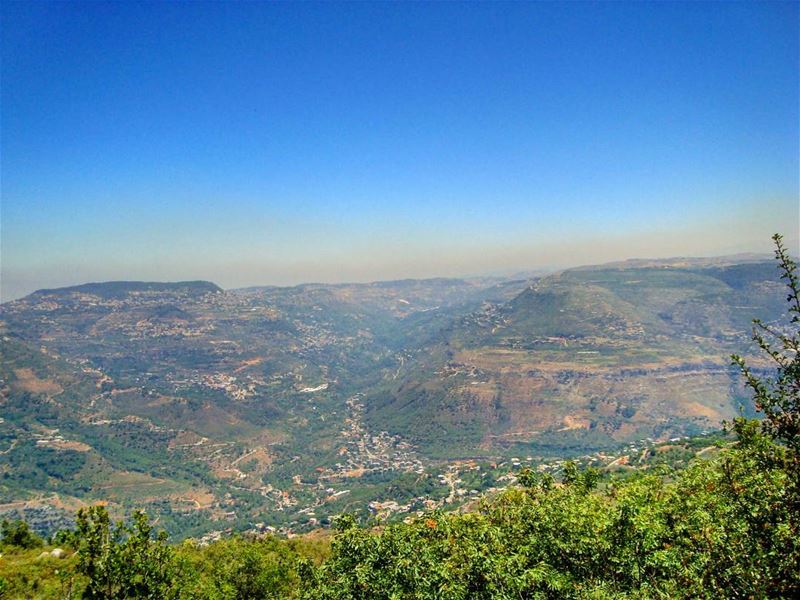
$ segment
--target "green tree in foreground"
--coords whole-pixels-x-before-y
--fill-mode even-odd
[[[210,577],[210,588],[213,592],[212,597],[229,600],[249,599],[253,600],[287,598],[292,590],[298,583],[294,570],[297,556],[283,540],[269,537],[260,540],[236,537],[232,539],[219,542],[208,547],[203,554],[204,569]]]
[[[753,390],[755,407],[765,415],[762,426],[765,433],[786,445],[794,451],[796,457],[800,447],[800,280],[797,271],[797,265],[791,258],[778,233],[772,237],[776,245],[775,253],[782,279],[786,281],[789,323],[782,327],[763,323],[759,319],[754,320],[753,339],[774,364],[776,369],[776,376],[772,379],[759,378],[740,356],[733,355],[732,360],[740,367],[748,386]]]
[[[767,554],[764,559],[774,570],[769,591],[781,595],[800,596],[800,487],[800,280],[797,264],[792,260],[780,234],[775,234],[773,238],[780,277],[787,285],[788,324],[768,324],[754,319],[753,340],[772,363],[774,376],[766,377],[757,375],[741,356],[733,355],[732,360],[741,370],[747,386],[752,390],[755,406],[765,417],[759,422],[738,418],[733,426],[742,447],[748,450],[747,463],[738,465],[741,473],[727,473],[729,479],[742,478],[736,489],[741,495],[740,504],[752,506],[744,515],[753,522],[753,537]],[[760,514],[755,506],[762,497],[759,493],[762,489],[753,480],[766,473],[775,473],[781,476],[780,497],[773,498],[767,514]]]
[[[78,571],[90,579],[83,596],[89,600],[105,600],[135,598],[153,600],[178,597],[179,583],[173,558],[173,550],[166,542],[167,536],[163,531],[154,536],[152,526],[143,512],[135,512],[131,526],[119,523],[112,527],[107,510],[99,505],[78,512],[77,524],[78,554]]]

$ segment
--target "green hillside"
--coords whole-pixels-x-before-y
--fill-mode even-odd
[[[693,263],[628,265],[571,270],[530,281],[497,279],[440,279],[330,285],[316,284],[223,291],[202,281],[167,284],[116,282],[42,291],[0,307],[2,326],[4,475],[0,513],[27,515],[44,524],[66,519],[83,504],[105,499],[116,517],[146,507],[171,533],[182,537],[227,529],[248,530],[259,521],[288,534],[311,530],[347,510],[401,519],[420,507],[456,508],[505,477],[511,457],[525,457],[527,466],[545,465],[558,458],[615,452],[624,443],[644,448],[663,440],[717,429],[722,420],[734,418],[747,397],[725,358],[732,352],[749,353],[749,317],[780,318],[783,298],[772,263]],[[488,476],[472,481],[470,460],[477,460]]]
[[[373,425],[407,436],[436,456],[490,454],[500,446],[516,452],[582,450],[648,437],[656,438],[698,433],[737,415],[744,396],[723,356],[750,352],[750,319],[754,316],[771,322],[783,315],[783,293],[772,263],[747,264],[705,268],[653,267],[580,269],[544,277],[509,302],[484,305],[480,310],[464,316],[442,332],[442,337],[404,366],[403,374],[375,390],[370,397],[368,417]]]
[[[98,507],[79,515],[77,533],[63,532],[48,547],[18,524],[5,523],[0,544],[0,598],[136,598],[217,599],[221,598],[377,599],[641,598],[794,597],[800,590],[797,495],[797,448],[760,431],[757,424],[743,421],[739,424],[737,441],[695,451],[689,466],[676,470],[656,461],[641,464],[623,476],[610,470],[580,469],[566,462],[558,478],[525,470],[518,473],[517,484],[461,514],[427,513],[401,523],[360,527],[349,515],[338,519],[335,534],[314,534],[286,540],[267,534],[222,539],[206,545],[190,541],[172,547],[141,514],[124,527],[110,525],[105,510]]]

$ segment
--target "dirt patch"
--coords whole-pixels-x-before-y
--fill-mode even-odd
[[[714,409],[697,402],[687,402],[684,406],[684,410],[687,415],[695,417],[704,417],[714,421],[720,421],[721,417],[720,413]]]
[[[267,429],[263,429],[255,435],[251,436],[246,439],[247,443],[252,446],[259,445],[269,446],[278,443],[285,442],[289,437],[286,432],[282,431]]]
[[[247,475],[238,469],[223,465],[214,465],[212,468],[212,472],[214,476],[220,479],[232,479],[236,480],[241,479],[245,479]]]
[[[348,478],[360,478],[368,471],[364,468],[357,468],[351,470],[345,471],[340,474],[341,477]]]
[[[459,390],[459,395],[465,397],[471,397],[483,407],[491,406],[497,397],[496,385],[492,382],[472,382]]]
[[[588,429],[590,425],[590,421],[587,419],[578,417],[574,415],[567,415],[562,419],[563,426],[562,430],[583,429]]]
[[[194,509],[199,510],[209,508],[215,503],[216,499],[214,495],[210,491],[202,489],[190,490],[172,498],[175,502],[188,504]]]
[[[64,389],[54,381],[39,379],[31,368],[14,369],[14,373],[17,378],[12,385],[20,390],[36,394],[44,394],[50,396],[60,394]]]
[[[259,471],[263,472],[273,461],[273,456],[265,447],[259,447],[241,456],[232,462],[230,466],[239,465],[244,465],[253,466],[255,471]]]
[[[167,481],[162,478],[156,478],[138,474],[134,474],[126,472],[122,472],[118,478],[119,481],[103,484],[98,484],[94,487],[99,490],[116,489],[122,489],[146,487],[158,486],[163,484]],[[122,478],[127,475],[132,479],[135,479],[134,475],[137,475],[142,479],[128,482]]]
[[[170,449],[184,447],[192,447],[201,446],[208,442],[208,439],[192,431],[185,430],[178,432],[176,436],[170,440],[168,446]]]
[[[89,445],[79,441],[61,440],[50,440],[44,445],[50,448],[54,448],[62,450],[70,450],[80,452],[87,452],[93,449]]]
[[[242,361],[240,366],[234,370],[234,373],[238,373],[248,368],[248,367],[255,366],[263,362],[264,358],[262,357],[257,357]]]
[[[147,403],[147,407],[156,407],[168,405],[180,401],[180,399],[169,396],[159,395],[153,400]]]

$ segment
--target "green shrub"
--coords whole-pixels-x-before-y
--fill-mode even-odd
[[[0,544],[4,546],[10,546],[25,549],[35,548],[43,545],[43,539],[31,531],[26,521],[17,520],[15,521],[3,520],[0,526]]]

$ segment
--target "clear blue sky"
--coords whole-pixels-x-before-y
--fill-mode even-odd
[[[42,287],[108,279],[211,279],[225,286],[505,272],[641,256],[699,255],[768,250],[771,231],[782,230],[796,247],[798,224],[798,3],[346,3],[4,3],[2,8],[2,298],[9,299]]]

